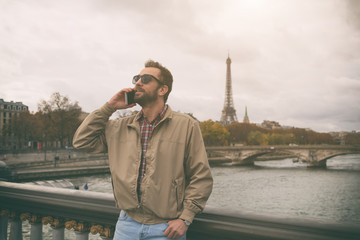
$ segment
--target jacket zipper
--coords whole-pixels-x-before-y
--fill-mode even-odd
[[[139,140],[138,141],[138,145],[140,145],[140,154],[139,159],[140,159],[137,170],[136,188],[136,195],[137,203],[138,203],[137,208],[141,208],[142,202],[141,204],[142,200],[139,199],[138,191],[140,191],[140,189],[138,189],[137,190],[138,186],[137,180],[139,176],[139,171],[138,173],[141,163],[141,158],[142,150],[141,146],[140,131],[137,127],[132,125],[127,125],[129,126],[135,130],[137,134]]]
[[[178,210],[179,203],[178,194],[178,185],[175,179],[174,181],[175,188],[176,200],[177,206],[176,206]]]

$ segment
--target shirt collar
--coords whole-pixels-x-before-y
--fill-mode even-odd
[[[169,105],[165,104],[161,111],[153,121],[153,122],[162,120],[164,117],[168,108],[168,106]],[[139,121],[143,119],[144,119],[144,114],[142,110],[141,111],[137,119]]]

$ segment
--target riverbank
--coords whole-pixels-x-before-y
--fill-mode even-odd
[[[104,174],[109,173],[108,158],[107,154],[89,154],[74,150],[59,150],[57,151],[35,152],[20,154],[13,154],[7,155],[4,161],[10,174],[6,179],[9,181],[20,182],[47,179],[55,179],[78,176]]]
[[[108,165],[108,158],[107,154],[90,154],[82,152],[75,150],[58,150],[56,151],[38,152],[15,154],[10,154],[3,157],[2,161],[5,162],[9,169],[14,170],[34,168],[42,168],[65,167],[92,166]]]
[[[92,176],[102,174],[106,174],[110,173],[110,168],[107,165],[103,166],[89,166],[85,167],[85,166],[78,167],[58,168],[40,169],[20,170],[16,171],[11,181],[14,182],[23,182],[39,180],[48,179],[61,179],[69,177],[86,176]]]
[[[59,150],[55,151],[23,153],[15,154],[10,154],[2,158],[7,166],[11,171],[27,170],[32,169],[40,169],[63,168],[85,167],[92,166],[108,166],[108,154],[90,154],[83,152],[71,149],[72,150]],[[255,160],[260,161],[266,161],[280,159],[293,158],[297,158],[297,156],[290,155],[282,153],[270,153],[265,155],[260,156]],[[209,161],[210,165],[220,165],[224,164],[231,163],[231,159],[224,156],[219,156],[215,157],[209,157]]]

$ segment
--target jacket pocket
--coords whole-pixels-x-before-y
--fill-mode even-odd
[[[177,205],[177,210],[179,211],[183,208],[184,194],[184,179],[182,178],[180,178],[173,181],[173,182],[175,190],[175,194]]]

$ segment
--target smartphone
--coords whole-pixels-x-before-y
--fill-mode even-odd
[[[130,92],[125,92],[125,101],[126,105],[130,105],[134,103],[135,103],[134,100],[135,93],[136,91],[134,90]]]

